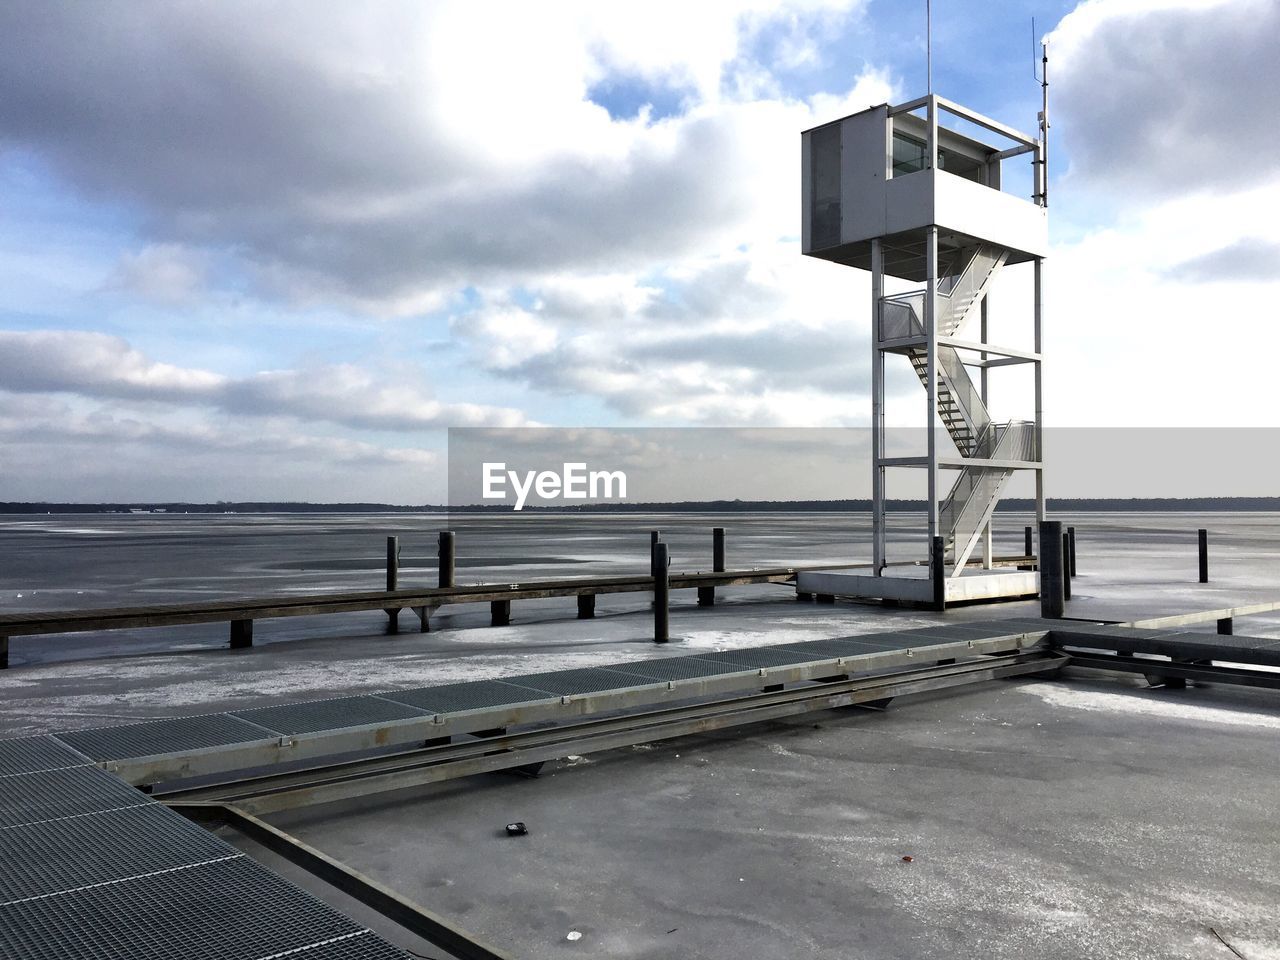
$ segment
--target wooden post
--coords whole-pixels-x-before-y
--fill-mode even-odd
[[[1074,525],[1067,528],[1067,533],[1069,540],[1069,556],[1068,560],[1069,576],[1073,578],[1077,576],[1076,551],[1076,533]]]
[[[1226,618],[1221,618],[1217,620],[1217,633],[1220,635],[1233,635],[1233,618],[1228,617]]]
[[[712,547],[713,561],[713,572],[725,572],[725,533],[724,528],[716,527],[713,531],[713,543]],[[698,587],[698,606],[713,606],[715,601],[715,586]]]
[[[1072,587],[1071,580],[1071,574],[1069,561],[1070,555],[1070,541],[1069,534],[1064,532],[1062,536],[1063,564],[1064,562],[1063,579],[1063,591],[1064,601],[1070,600]]]
[[[1209,577],[1207,530],[1207,529],[1198,529],[1199,576],[1199,583],[1209,583]]]
[[[1041,617],[1048,619],[1061,619],[1065,611],[1065,589],[1063,581],[1062,526],[1061,521],[1044,521],[1040,523],[1039,538],[1040,552],[1039,563],[1041,610]]]
[[[1029,558],[1034,556],[1033,533],[1033,528],[1030,526],[1025,526],[1024,531],[1024,556]],[[1035,566],[1033,562],[1018,565],[1018,571],[1027,571],[1034,570]]]
[[[595,617],[596,603],[596,595],[588,593],[586,594],[578,594],[577,599],[577,615],[578,619],[592,619]]]
[[[442,588],[451,588],[455,586],[455,537],[453,531],[441,531],[439,535],[438,558],[438,585]]]
[[[430,632],[430,617],[432,609],[429,605],[418,606],[413,608],[420,620],[420,632],[425,633]]]
[[[511,615],[511,600],[496,600],[491,602],[491,626],[509,626]]]
[[[651,576],[656,576],[657,571],[656,548],[661,539],[660,531],[654,529],[651,533],[650,553],[651,567]]]
[[[654,642],[665,643],[669,640],[669,564],[668,548],[666,544],[659,541],[654,543],[653,558],[655,570],[654,585]]]
[[[389,593],[398,590],[399,545],[397,536],[387,536],[386,541],[386,588]],[[388,633],[394,634],[398,632],[398,618],[401,610],[397,607],[385,610],[389,619],[388,626]]]
[[[388,536],[386,542],[386,588],[388,592],[398,590],[399,545],[397,536]]]
[[[230,621],[230,647],[235,650],[252,647],[253,637],[253,619],[238,619]]]
[[[930,558],[930,577],[933,593],[933,609],[941,611],[946,609],[945,541],[943,536],[934,536],[931,542],[932,546]]]
[[[9,637],[5,636],[0,636],[0,669],[7,669],[9,666]]]

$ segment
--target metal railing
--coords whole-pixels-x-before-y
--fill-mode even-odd
[[[986,288],[1005,261],[1007,252],[987,243],[971,249],[960,270],[946,272],[938,279],[938,336],[951,336],[961,325],[981,298]],[[882,297],[880,315],[880,340],[906,339],[925,335],[925,291],[918,290]]]
[[[958,562],[969,553],[984,524],[988,511],[1013,473],[1012,468],[964,467],[938,512],[951,561]],[[977,440],[974,456],[978,458],[1030,462],[1036,459],[1035,423],[1027,421],[1012,421],[1004,424],[989,424]]]
[[[957,350],[949,347],[938,347],[938,365],[939,375],[954,399],[975,438],[979,438],[990,429],[992,421],[979,389],[974,383]],[[968,450],[961,450],[967,456],[978,455]]]

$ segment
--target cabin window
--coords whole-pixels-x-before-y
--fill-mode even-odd
[[[927,145],[925,141],[895,130],[893,134],[893,161],[892,176],[896,177],[920,171],[926,169]]]
[[[927,169],[927,142],[923,139],[895,130],[893,134],[893,153],[892,176],[897,177]],[[938,153],[938,169],[974,182],[984,183],[984,163],[965,154],[940,146]]]

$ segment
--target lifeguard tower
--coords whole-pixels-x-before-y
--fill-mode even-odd
[[[994,510],[1015,471],[1034,472],[1037,522],[1044,518],[1043,468],[1041,462],[1041,281],[1047,238],[1044,114],[1040,118],[1040,137],[1031,137],[934,94],[896,106],[880,105],[802,133],[802,252],[807,255],[870,271],[872,298],[872,430],[873,570],[801,574],[797,589],[809,593],[943,604],[1036,595],[1036,573],[992,568],[991,527]],[[927,471],[927,537],[924,557],[886,558],[887,472],[897,468]],[[908,455],[890,455],[885,439],[885,362],[909,363],[926,392],[920,414],[928,449]],[[1022,349],[988,343],[990,290],[1002,269],[1025,263],[1031,271],[1031,303],[1011,315],[1034,325]],[[1033,369],[1033,397],[1025,398],[1026,418],[996,422],[989,409],[989,380],[1002,368],[1030,364]],[[1017,158],[1030,159],[1029,199],[1002,191],[1002,165]],[[921,286],[886,296],[886,277]]]

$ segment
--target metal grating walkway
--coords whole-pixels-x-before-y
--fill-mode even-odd
[[[253,960],[293,953],[310,958],[322,943],[344,943],[344,949],[330,956],[353,957],[363,947],[367,956],[405,959],[405,955],[365,929],[234,850],[227,858],[179,869],[104,883],[57,895],[0,905],[0,955],[35,960],[66,960],[109,957],[118,960]]]
[[[11,774],[4,779],[0,800],[0,957],[28,960],[78,960],[97,957],[118,960],[255,960],[282,955],[379,960],[405,959],[403,952],[245,856],[240,851],[96,766],[86,766]],[[15,750],[11,740],[5,758],[29,765],[65,755],[29,741],[29,749]]]
[[[422,724],[447,718],[458,732],[466,732],[467,715],[474,716],[473,729],[485,729],[484,711],[527,711],[540,704],[554,710],[564,698],[592,697],[602,700],[612,696],[657,700],[671,691],[700,696],[711,682],[747,690],[772,672],[774,683],[803,679],[821,663],[843,658],[842,671],[870,670],[902,663],[901,656],[936,654],[940,658],[969,654],[970,643],[985,643],[985,651],[1037,642],[1044,636],[1047,621],[988,621],[732,650],[699,652],[688,655],[441,685],[68,732],[28,741],[0,741],[0,776],[8,763],[16,769],[31,765],[84,763],[84,757],[111,768],[152,757],[206,758],[207,754],[259,747],[268,752],[293,738],[312,738],[365,728],[403,732],[403,737],[383,736],[376,743],[408,742],[422,735]],[[189,774],[226,768],[196,767],[190,762],[179,766]],[[358,749],[366,745],[356,739],[334,749]],[[266,752],[261,761],[276,762]]]
[[[90,759],[82,755],[56,738],[49,736],[41,736],[14,739],[0,740],[0,777],[12,775],[67,768],[91,763]]]
[[[1065,623],[1053,628],[1051,640],[1054,646],[1081,649],[1105,649],[1127,654],[1145,654],[1192,661],[1205,660],[1280,668],[1280,640],[1236,635],[1223,635],[1145,628]]]

